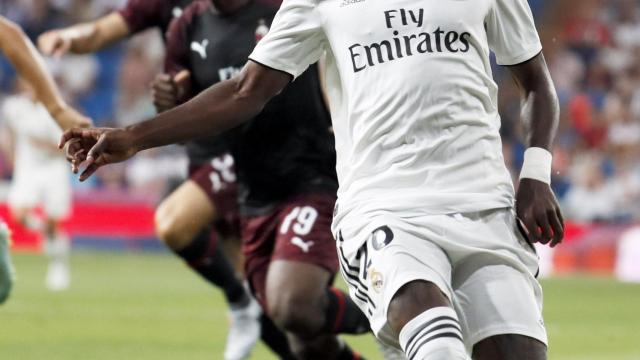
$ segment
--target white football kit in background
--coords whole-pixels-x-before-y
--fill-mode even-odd
[[[8,97],[4,102],[2,110],[3,121],[11,128],[14,134],[15,149],[13,178],[9,195],[9,205],[14,208],[29,208],[41,204],[47,216],[56,219],[61,219],[68,215],[71,202],[71,193],[69,173],[69,169],[63,154],[59,151],[51,151],[35,144],[35,142],[46,142],[56,146],[63,133],[43,105],[22,96]]]
[[[546,343],[546,334],[541,318],[541,290],[534,276],[537,268],[535,254],[513,226],[513,187],[502,156],[496,85],[492,77],[489,54],[492,49],[500,65],[518,64],[536,56],[542,49],[527,0],[451,0],[429,1],[405,0],[285,0],[274,20],[270,32],[259,43],[249,59],[296,77],[327,52],[326,80],[336,141],[338,175],[340,186],[334,224],[343,270],[352,297],[369,317],[374,331],[381,339],[393,342],[386,319],[387,305],[398,288],[412,280],[426,280],[436,283],[455,305],[468,349],[479,340],[497,334],[524,334]],[[390,242],[380,241],[380,229],[391,238]]]

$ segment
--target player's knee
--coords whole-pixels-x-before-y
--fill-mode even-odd
[[[430,282],[424,281],[412,281],[401,287],[394,295],[388,307],[387,320],[396,333],[400,333],[401,329],[411,320],[425,311],[431,308],[444,306],[449,308],[451,305],[448,299],[436,285]]]
[[[160,207],[155,214],[155,228],[156,234],[160,239],[163,242],[169,247],[173,249],[181,249],[190,239],[189,231],[184,225],[176,213],[165,207]]]
[[[294,334],[302,338],[315,336],[322,326],[321,309],[317,306],[318,302],[316,299],[310,299],[308,295],[297,293],[293,291],[289,292],[285,291],[271,297],[268,302],[268,314],[281,329]]]
[[[477,343],[473,349],[473,358],[479,360],[543,360],[547,359],[547,348],[545,344],[533,338],[521,335],[509,334],[503,335],[493,336],[485,339]]]

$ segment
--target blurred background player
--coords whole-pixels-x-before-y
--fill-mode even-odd
[[[48,31],[38,37],[38,47],[45,55],[59,57],[69,52],[80,54],[93,53],[130,36],[151,28],[158,28],[164,36],[172,19],[181,16],[184,7],[197,0],[128,0],[125,6],[118,11],[112,12],[96,20],[60,29]]]
[[[230,328],[225,351],[225,359],[241,359],[247,356],[260,336],[260,326],[259,321],[261,314],[259,306],[242,285],[221,247],[215,246],[217,235],[211,226],[213,221],[223,219],[219,223],[225,224],[223,231],[227,236],[234,233],[233,219],[236,207],[234,189],[230,198],[223,191],[219,197],[212,187],[212,176],[223,182],[225,187],[235,188],[231,157],[223,156],[213,161],[213,155],[223,155],[216,144],[210,145],[206,140],[186,146],[190,155],[189,174],[194,178],[187,181],[162,202],[156,213],[156,231],[159,238],[195,271],[212,284],[223,290],[231,309],[230,314]],[[183,14],[183,8],[195,1],[189,0],[163,1],[129,0],[122,9],[110,13],[94,21],[75,25],[67,28],[45,32],[38,39],[39,48],[44,54],[59,57],[69,52],[80,54],[95,52],[109,45],[150,28],[159,28],[164,36],[171,21]],[[288,347],[282,336],[275,335],[265,341],[277,352],[288,353]],[[237,267],[239,247],[230,246],[231,258]],[[277,330],[268,325],[263,331],[267,337]],[[215,203],[208,200],[207,192],[219,200]],[[166,80],[166,76],[160,76],[159,81]],[[205,189],[197,184],[204,183]],[[163,106],[159,104],[158,109],[162,110]],[[160,90],[154,86],[154,92]]]
[[[46,109],[36,98],[32,87],[19,77],[16,83],[16,94],[6,99],[2,107],[2,112],[7,129],[12,135],[14,162],[13,178],[8,199],[12,215],[15,219],[26,226],[43,234],[45,241],[44,250],[50,261],[46,278],[46,285],[52,291],[66,290],[70,284],[69,256],[70,250],[69,238],[64,234],[61,223],[69,214],[71,203],[71,190],[67,164],[63,154],[57,148],[57,143],[62,132]],[[42,206],[44,217],[42,222],[33,212],[38,206]]]
[[[91,121],[68,106],[59,93],[52,78],[47,72],[43,61],[20,27],[0,15],[0,50],[7,58],[17,71],[32,88],[34,96],[43,106],[43,111],[47,111],[55,120],[60,128],[67,129],[74,127],[85,127],[90,125]],[[9,232],[5,224],[0,220],[0,303],[4,302],[9,295],[12,285],[13,277],[9,254]],[[47,127],[46,122],[37,126]],[[18,117],[15,121],[21,121]]]

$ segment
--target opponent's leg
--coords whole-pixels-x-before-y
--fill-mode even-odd
[[[521,335],[497,335],[485,339],[476,344],[473,349],[473,360],[546,360],[547,349],[545,344],[533,338]]]
[[[175,253],[180,257],[196,272],[213,285],[220,287],[231,306],[241,308],[247,305],[249,301],[249,297],[241,282],[237,277],[232,266],[227,260],[220,247],[217,243],[217,236],[210,226],[215,216],[215,208],[206,194],[199,186],[189,179],[165,199],[157,209],[155,218],[156,226],[156,231],[160,239]]]
[[[266,284],[267,310],[270,317],[289,335],[292,351],[298,359],[357,359],[359,355],[354,354],[348,346],[339,340],[335,334],[339,332],[362,333],[368,331],[368,321],[356,306],[340,290],[327,288],[327,284],[331,281],[332,274],[327,270],[315,265],[295,261],[283,260],[275,260],[270,264]]]
[[[12,288],[14,277],[14,273],[10,257],[10,232],[8,228],[4,223],[0,222],[0,304],[4,303],[8,298]]]
[[[457,315],[448,299],[436,285],[430,282],[420,280],[410,282],[401,287],[393,297],[388,307],[387,319],[391,327],[399,336],[399,342],[407,357],[412,360],[443,360],[468,359],[462,339],[461,331]]]
[[[237,277],[233,267],[228,261],[217,241],[217,234],[211,230],[210,225],[216,217],[215,210],[210,198],[195,182],[188,180],[171,194],[159,207],[156,213],[156,230],[161,240],[196,272],[209,282],[222,290],[230,306],[231,326],[224,355],[226,359],[239,359],[245,357],[251,350],[260,336],[260,325],[259,321],[261,313],[259,305],[253,300]]]

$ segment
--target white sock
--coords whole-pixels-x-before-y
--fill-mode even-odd
[[[66,236],[62,235],[58,235],[51,238],[47,237],[45,245],[45,251],[48,256],[53,260],[57,260],[62,261],[68,259],[70,251],[70,241]]]
[[[436,307],[426,311],[409,321],[402,329],[399,335],[399,340],[402,348],[409,360],[465,360],[469,359],[462,340],[462,335],[457,315],[454,310],[448,307]]]

